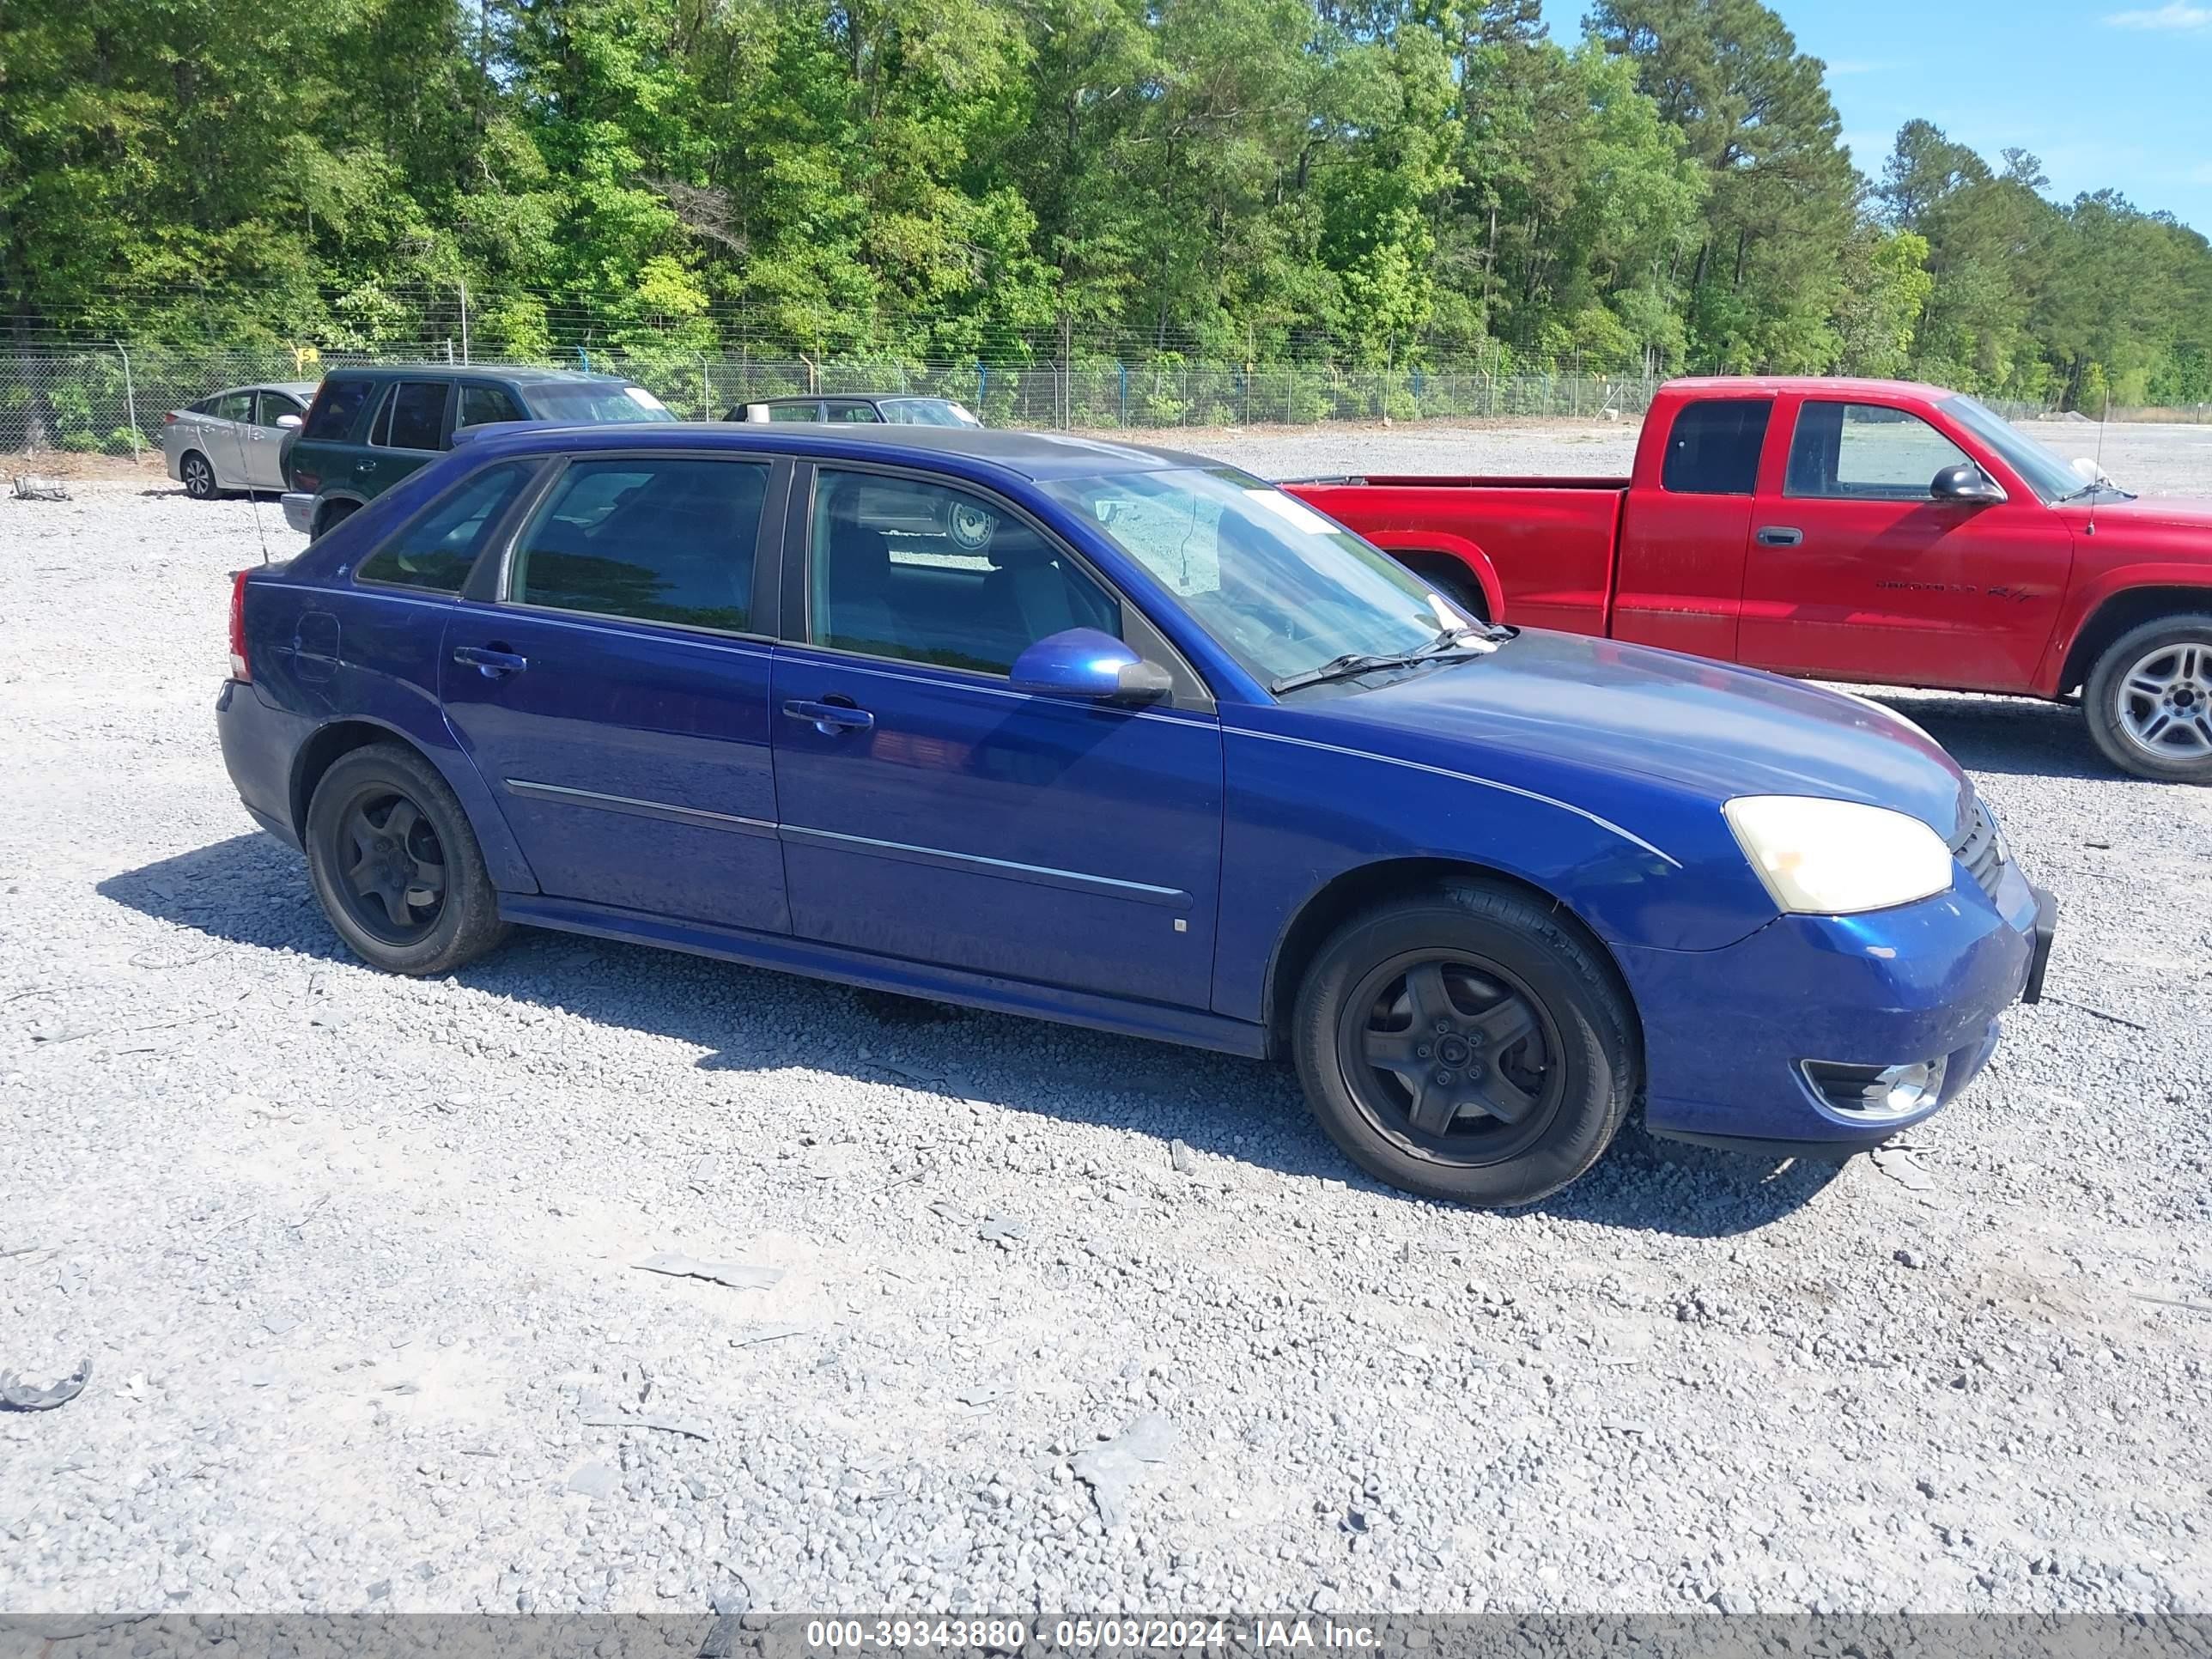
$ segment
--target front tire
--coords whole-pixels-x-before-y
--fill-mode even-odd
[[[2092,738],[2108,759],[2124,770],[2146,778],[2199,784],[2212,783],[2212,615],[2188,614],[2151,620],[2121,636],[2100,656],[2083,691],[2083,707]]]
[[[325,915],[349,949],[369,965],[390,972],[417,975],[443,974],[481,956],[501,942],[509,928],[498,916],[497,900],[465,811],[434,768],[418,753],[400,744],[380,743],[350,750],[332,763],[316,786],[303,835],[311,879]]]
[[[1638,1089],[1640,1066],[1629,1008],[1611,973],[1580,935],[1548,908],[1513,890],[1468,882],[1384,904],[1350,919],[1324,944],[1307,970],[1292,1017],[1291,1045],[1308,1100],[1322,1127],[1352,1161],[1385,1183],[1429,1197],[1490,1207],[1527,1205],[1559,1190],[1589,1169],[1613,1139]]]
[[[179,472],[185,492],[191,500],[204,501],[215,500],[220,492],[211,464],[205,456],[197,451],[187,451],[179,460]]]

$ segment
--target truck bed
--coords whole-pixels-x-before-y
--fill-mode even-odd
[[[1627,479],[1604,477],[1414,477],[1370,475],[1288,483],[1284,488],[1429,576],[1452,576],[1480,586],[1487,614],[1518,623],[1601,635],[1606,630],[1617,538],[1628,489]]]

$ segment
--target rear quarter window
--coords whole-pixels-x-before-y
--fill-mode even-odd
[[[1759,460],[1772,404],[1771,400],[1715,398],[1686,403],[1677,414],[1668,440],[1661,488],[1670,493],[1749,495],[1754,492]]]
[[[356,581],[447,593],[459,593],[478,556],[533,473],[535,463],[509,462],[487,468],[461,483],[391,537],[356,569]]]

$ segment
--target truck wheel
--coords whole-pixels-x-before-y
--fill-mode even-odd
[[[1468,882],[1382,905],[1351,919],[1322,947],[1305,975],[1293,1016],[1291,1043],[1306,1096],[1321,1125],[1352,1160],[1382,1182],[1426,1196],[1481,1206],[1524,1206],[1553,1193],[1585,1172],[1613,1139],[1638,1090],[1639,1068],[1626,998],[1589,945],[1548,908],[1510,890]]]
[[[320,537],[341,524],[356,510],[356,503],[344,501],[333,501],[326,504],[317,515],[311,540]]]
[[[303,839],[313,886],[329,921],[354,955],[384,971],[417,975],[446,973],[499,945],[507,932],[465,811],[433,765],[413,750],[395,743],[377,743],[345,753],[321,776],[310,803]]]
[[[2084,690],[2083,705],[2092,738],[2104,754],[2118,766],[2137,775],[2166,781],[2212,784],[2212,615],[2190,614],[2153,620],[2124,635],[2100,656]]]

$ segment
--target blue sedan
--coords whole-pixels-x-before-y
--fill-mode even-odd
[[[514,426],[484,428],[284,564],[238,577],[219,723],[227,766],[251,815],[299,848],[331,926],[364,962],[397,973],[445,974],[494,947],[514,924],[642,942],[840,981],[1295,1063],[1316,1118],[1352,1161],[1421,1194],[1493,1206],[1531,1202],[1589,1169],[1638,1101],[1654,1133],[1783,1152],[1866,1147],[1942,1108],[1984,1064],[2008,1004],[2038,994],[2052,919],[1960,769],[1917,726],[1865,700],[1654,649],[1480,623],[1334,522],[1254,477],[1193,455],[1064,437],[917,428]]]

